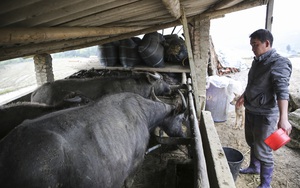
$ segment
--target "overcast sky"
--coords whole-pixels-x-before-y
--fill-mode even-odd
[[[266,10],[266,6],[261,6],[233,13],[226,14],[224,18],[220,18],[211,20],[211,29],[210,31],[215,47],[224,51],[232,51],[242,50],[241,54],[252,55],[251,49],[249,43],[249,35],[254,31],[261,28],[265,27]],[[285,37],[293,35],[300,36],[300,23],[299,25],[300,11],[299,9],[300,5],[300,0],[275,0],[274,4],[273,17],[272,32],[274,36],[274,48],[278,47],[280,41]],[[290,41],[292,43],[296,41]]]

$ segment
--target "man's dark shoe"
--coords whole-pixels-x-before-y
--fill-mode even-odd
[[[273,166],[271,167],[267,167],[263,165],[261,167],[261,171],[260,178],[261,182],[259,186],[256,188],[271,188],[271,183],[273,171],[274,167]]]
[[[260,170],[261,166],[260,162],[255,156],[252,148],[251,147],[250,156],[250,164],[248,168],[240,169],[239,173],[244,174],[260,174]]]

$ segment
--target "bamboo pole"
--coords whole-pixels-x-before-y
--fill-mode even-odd
[[[196,163],[195,167],[194,188],[208,188],[210,187],[206,164],[206,161],[204,153],[202,139],[199,128],[199,125],[196,113],[195,106],[192,93],[191,81],[190,77],[187,84],[188,86],[189,95],[188,96],[189,100],[190,114],[191,123],[193,124],[192,129],[193,127],[194,139],[195,156],[194,158]]]
[[[180,73],[184,74],[186,73],[190,73],[190,71],[189,67],[185,67],[178,65],[166,65],[165,67],[159,68],[141,66],[129,67],[109,67],[105,66],[103,67],[99,67],[96,69],[105,70],[114,70],[131,71],[143,71],[158,72],[175,73]]]
[[[126,33],[141,30],[146,28],[144,27],[111,27],[107,28],[103,27],[102,28],[98,27],[49,27],[47,28],[0,28],[0,44],[12,44],[19,43],[17,44],[28,43],[37,43],[53,41],[60,40],[66,40],[79,38],[92,37],[101,37],[106,36],[117,35]]]

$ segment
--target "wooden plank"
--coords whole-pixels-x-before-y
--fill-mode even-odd
[[[236,188],[230,169],[217,132],[210,111],[202,111],[202,115],[200,123],[200,130],[202,137],[203,141],[203,145],[208,172],[210,184],[212,188]]]

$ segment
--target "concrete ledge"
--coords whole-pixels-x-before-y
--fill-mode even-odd
[[[31,94],[37,86],[36,85],[32,85],[34,86],[31,86],[17,90],[18,91],[15,91],[1,95],[0,96],[0,105],[4,105],[10,103],[18,102],[23,101],[30,101],[31,95]]]
[[[200,132],[202,136],[203,142],[203,147],[206,160],[208,175],[209,177],[210,187],[215,188],[236,188],[230,169],[224,152],[218,135],[216,130],[214,124],[210,111],[202,111],[201,115],[200,126]]]

